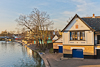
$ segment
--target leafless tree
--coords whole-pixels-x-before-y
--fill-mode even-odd
[[[16,19],[16,20],[20,26],[24,26],[25,27],[34,33],[34,37],[37,41],[39,43],[39,39],[42,39],[40,40],[44,42],[42,46],[44,46],[46,42],[46,40],[48,36],[49,32],[48,34],[48,30],[53,24],[53,23],[50,19],[49,14],[48,16],[47,12],[42,12],[37,9],[37,8],[33,8],[35,9],[28,15],[20,15],[18,19]],[[38,45],[39,45],[40,44],[38,44]]]

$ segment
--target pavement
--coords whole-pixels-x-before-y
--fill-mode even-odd
[[[100,67],[100,59],[75,59],[71,58],[67,59],[69,58],[61,60],[60,58],[64,55],[60,53],[54,54],[55,53],[49,54],[50,53],[46,54],[45,55],[48,60],[48,62],[49,62],[51,67]]]

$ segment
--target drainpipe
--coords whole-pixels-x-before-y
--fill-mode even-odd
[[[94,33],[94,59],[95,57],[95,31]]]

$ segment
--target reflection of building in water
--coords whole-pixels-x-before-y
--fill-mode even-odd
[[[32,58],[32,50],[28,48],[27,49],[27,53],[30,58]]]
[[[22,52],[24,56],[27,52],[25,51],[27,51],[26,48],[27,47],[22,46]]]
[[[27,48],[26,44],[25,47],[26,48]]]
[[[33,58],[36,58],[38,54],[34,51],[32,51],[32,54]]]
[[[37,63],[35,64],[40,66],[39,67],[42,65],[43,65],[44,62],[43,61],[37,52],[33,51],[32,52],[32,56],[34,59],[33,60]]]
[[[26,46],[25,47],[27,51],[27,54],[30,58],[31,59],[34,61],[35,67],[42,67],[40,66],[44,67],[44,63],[42,59],[37,52],[31,50],[31,49]]]

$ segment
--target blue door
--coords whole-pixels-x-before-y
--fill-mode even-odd
[[[83,58],[83,50],[81,49],[73,49],[72,52],[72,56],[75,58]]]
[[[59,46],[59,53],[63,53],[63,46]]]

